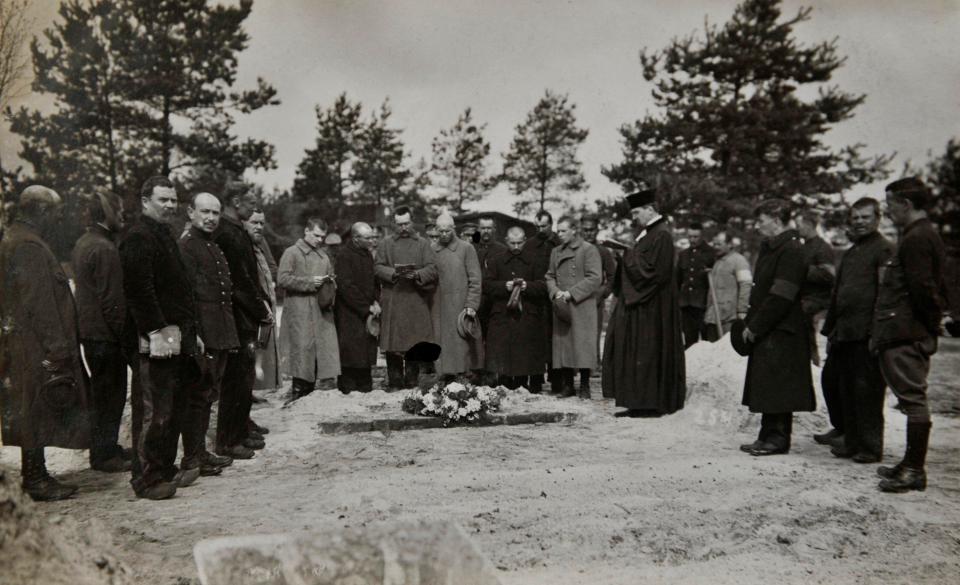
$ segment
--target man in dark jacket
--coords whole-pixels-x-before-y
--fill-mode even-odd
[[[545,275],[549,267],[551,251],[561,243],[559,237],[553,232],[553,219],[551,214],[545,210],[540,210],[535,217],[535,222],[537,233],[524,244],[523,253],[531,260],[536,280],[545,280]],[[551,384],[551,392],[560,393],[563,385],[559,373],[554,371],[551,365],[552,359],[552,344],[553,328],[552,305],[548,304],[540,315],[541,323],[541,328],[544,332],[542,354],[545,360],[545,365],[549,373]],[[542,386],[542,373],[537,375]]]
[[[481,271],[485,271],[488,263],[498,255],[508,251],[508,247],[495,239],[497,227],[495,219],[491,216],[481,216],[478,220],[478,234],[473,245],[476,251]],[[481,303],[477,313],[484,340],[487,340],[491,306],[491,301],[485,293],[481,299]],[[485,367],[475,372],[479,381],[488,384],[495,384],[495,377],[489,369]]]
[[[253,389],[256,378],[256,349],[259,326],[273,324],[273,315],[269,309],[268,294],[261,289],[254,243],[239,218],[257,206],[256,196],[248,192],[238,192],[235,184],[221,200],[222,208],[220,224],[214,235],[214,242],[221,248],[229,266],[232,284],[232,298],[234,317],[240,348],[229,355],[221,387],[216,445],[216,454],[237,459],[249,459],[252,455],[251,450],[263,448],[266,429],[250,421],[250,412],[253,401]]]
[[[703,335],[705,312],[709,290],[708,274],[716,259],[716,252],[702,236],[702,224],[693,222],[688,229],[688,238],[690,245],[678,255],[676,274],[679,288],[679,303],[682,319],[685,350],[696,343]]]
[[[831,246],[818,233],[820,218],[818,214],[812,210],[807,210],[794,217],[798,232],[801,237],[804,261],[807,266],[807,274],[800,293],[802,307],[808,322],[812,364],[820,366],[820,359],[816,337],[819,325],[830,303],[831,295],[835,279],[835,255]]]
[[[235,352],[239,346],[231,299],[232,283],[227,261],[221,250],[213,241],[213,234],[219,225],[221,204],[213,194],[199,193],[194,196],[188,208],[190,226],[179,242],[180,251],[192,285],[199,315],[199,334],[206,351],[197,361],[202,374],[188,390],[187,411],[183,428],[183,452],[182,467],[186,469],[198,468],[203,476],[219,475],[223,467],[232,464],[232,458],[212,454],[206,448],[206,437],[209,426],[212,405],[220,394],[224,372],[231,352]]]
[[[0,410],[3,444],[21,447],[21,469],[23,490],[35,500],[42,501],[66,499],[78,490],[77,486],[59,482],[48,474],[45,462],[44,447],[49,446],[72,449],[86,449],[90,444],[89,409],[90,400],[89,389],[81,358],[76,309],[67,278],[45,240],[59,227],[62,203],[58,194],[45,186],[29,186],[21,193],[18,200],[15,220],[5,231],[0,248]]]
[[[602,282],[596,298],[598,315],[597,340],[597,346],[598,364],[602,359],[600,352],[600,340],[603,328],[603,320],[607,298],[612,294],[612,288],[617,269],[617,260],[612,250],[598,243],[599,219],[593,215],[584,217],[581,221],[581,231],[584,240],[596,246],[601,256],[602,270]],[[590,395],[589,382],[591,371],[583,368],[580,372],[580,394]]]
[[[750,411],[762,413],[760,433],[755,443],[740,446],[741,450],[757,456],[789,453],[791,442],[793,412],[815,410],[815,400],[810,363],[809,331],[803,314],[799,293],[807,273],[798,233],[786,226],[790,218],[790,204],[785,200],[773,199],[761,203],[755,210],[756,228],[764,238],[756,263],[749,307],[742,337],[752,348],[748,362],[743,401]]]
[[[879,484],[880,490],[897,493],[912,490],[924,490],[926,486],[925,463],[931,425],[930,413],[927,401],[927,378],[931,356],[937,351],[937,342],[946,295],[944,280],[946,257],[944,244],[927,215],[933,199],[929,189],[919,178],[911,177],[892,182],[886,188],[887,214],[902,232],[896,252],[881,269],[880,284],[873,322],[872,342],[880,357],[880,366],[884,379],[898,399],[900,408],[907,416],[907,439],[906,452],[901,462],[892,467],[879,466],[878,473],[883,479]]]
[[[877,296],[879,268],[892,256],[895,247],[878,232],[880,217],[879,201],[866,197],[855,202],[850,211],[850,232],[854,243],[841,260],[835,287],[823,327],[823,333],[829,339],[827,357],[822,373],[822,387],[831,422],[842,435],[842,443],[832,447],[831,451],[836,457],[851,458],[860,464],[881,461],[883,449],[883,410],[885,386],[877,357],[869,348],[873,311]]]
[[[133,418],[132,431],[136,452],[131,483],[137,496],[150,499],[165,499],[174,495],[177,488],[189,485],[199,477],[199,470],[178,470],[175,464],[183,419],[186,412],[187,385],[196,372],[194,358],[202,349],[197,333],[197,315],[193,288],[169,225],[177,210],[178,200],[173,183],[165,176],[153,176],[141,188],[142,217],[129,230],[119,246],[128,316],[124,342],[137,357],[133,359],[134,381],[131,397]]]
[[[372,392],[371,368],[377,363],[377,339],[367,329],[367,320],[371,315],[378,316],[382,310],[379,304],[379,284],[374,272],[374,260],[370,252],[376,236],[372,228],[367,223],[357,222],[351,228],[351,238],[342,248],[335,261],[335,272],[337,279],[336,302],[334,306],[336,328],[338,339],[341,373],[338,379],[338,387],[345,395],[353,391]]]
[[[93,403],[91,413],[91,445],[89,456],[91,468],[106,472],[118,472],[130,470],[130,464],[118,442],[119,432],[127,391],[127,365],[121,350],[121,341],[126,315],[121,260],[114,240],[123,227],[122,199],[114,193],[101,192],[82,197],[83,216],[88,226],[86,232],[78,239],[73,250],[71,262],[75,278],[75,292],[79,318],[79,332],[90,374]]]
[[[542,374],[545,358],[541,353],[545,345],[543,338],[542,313],[548,310],[547,288],[543,276],[536,273],[532,258],[523,251],[526,236],[522,228],[514,226],[507,233],[508,251],[488,259],[482,281],[483,293],[490,301],[489,334],[486,339],[486,362],[488,370],[497,375],[500,383],[512,389],[523,385],[532,393],[541,393],[543,383]]]

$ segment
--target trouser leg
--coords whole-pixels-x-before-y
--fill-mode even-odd
[[[402,388],[404,384],[404,358],[402,353],[394,352],[386,352],[387,372],[387,384],[389,388],[394,389]]]
[[[404,360],[403,365],[404,369],[403,382],[403,387],[408,388],[417,386],[418,381],[421,368],[421,362],[410,360]]]
[[[865,341],[857,349],[857,357],[858,367],[853,371],[860,371],[864,373],[856,380],[856,392],[858,431],[862,451],[881,458],[883,453],[884,415],[883,411],[886,386],[881,372],[878,358],[870,352],[868,345]]]
[[[845,426],[844,403],[842,386],[846,371],[847,364],[843,363],[844,344],[839,344],[831,348],[821,373],[821,383],[824,401],[827,408],[829,420],[832,427],[841,433],[845,432]]]
[[[176,396],[181,382],[181,358],[153,359],[146,355],[140,355],[138,366],[140,393],[141,417],[136,445],[137,457],[139,465],[134,467],[133,488],[138,491],[172,478],[176,471],[175,461],[176,445],[179,435],[180,416],[176,408],[182,405]]]
[[[92,396],[90,463],[96,465],[112,458],[122,456],[122,450],[118,444],[119,432],[123,410],[126,400],[126,363],[118,344],[107,342],[83,341],[85,358],[90,369],[91,392]]]
[[[41,481],[48,475],[45,463],[45,455],[43,446],[36,448],[21,448],[21,475],[23,484],[28,484]]]
[[[930,413],[927,398],[927,376],[929,371],[930,357],[936,350],[936,340],[931,338],[921,341],[892,347],[880,352],[880,368],[884,379],[898,399],[902,411],[906,414],[908,422],[921,423],[930,422]]]
[[[219,449],[225,449],[241,443],[247,436],[248,421],[252,402],[252,391],[255,380],[255,355],[252,344],[253,339],[248,332],[242,332],[240,336],[241,347],[235,352],[229,353],[222,380],[217,425],[217,445]]]
[[[206,450],[206,437],[210,421],[212,405],[218,398],[224,372],[229,355],[226,350],[207,350],[211,357],[206,365],[210,370],[208,375],[188,389],[187,410],[182,432],[184,452],[182,462],[184,467],[197,467],[201,462]]]
[[[684,339],[685,349],[689,348],[699,340],[705,311],[702,309],[694,307],[683,307],[681,310],[681,320]]]
[[[791,443],[793,412],[786,413],[762,413],[761,422],[760,440],[772,444],[778,448],[784,448],[789,449]]]

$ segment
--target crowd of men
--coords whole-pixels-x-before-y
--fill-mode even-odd
[[[622,409],[615,417],[656,417],[683,409],[686,391],[684,350],[701,339],[716,341],[728,334],[736,350],[749,357],[743,404],[762,415],[758,439],[740,449],[758,457],[789,452],[794,412],[815,409],[811,364],[819,358],[814,335],[820,320],[829,342],[822,377],[833,430],[814,438],[833,447],[833,455],[866,464],[882,459],[883,389],[889,384],[908,417],[906,457],[897,466],[879,468],[881,490],[902,491],[926,487],[924,464],[930,425],[925,378],[936,344],[944,298],[944,246],[926,216],[931,194],[919,179],[898,180],[887,187],[887,213],[904,234],[896,247],[877,232],[881,203],[865,197],[851,206],[849,230],[854,243],[836,270],[831,249],[818,237],[816,215],[794,215],[789,201],[767,200],[755,208],[756,229],[763,239],[753,271],[738,249],[738,238],[721,229],[708,244],[700,225],[689,226],[690,246],[679,254],[653,189],[626,196],[638,234],[633,246],[606,246],[597,241],[598,219],[537,213],[534,236],[513,225],[500,244],[493,217],[481,217],[475,236],[458,235],[454,218],[444,212],[419,236],[409,207],[394,208],[392,233],[385,236],[363,221],[353,224],[344,242],[333,242],[322,218],[307,218],[300,238],[275,262],[263,240],[264,214],[249,192],[195,193],[186,208],[190,223],[178,240],[170,229],[179,205],[173,182],[162,176],[150,178],[140,190],[140,219],[125,229],[123,202],[108,192],[85,197],[83,211],[89,227],[72,252],[75,292],[44,238],[60,222],[61,198],[47,187],[31,186],[21,193],[15,219],[0,243],[2,343],[0,347],[0,393],[4,443],[21,446],[23,488],[38,501],[67,498],[77,489],[48,475],[43,447],[89,448],[91,468],[107,472],[131,472],[136,495],[159,500],[264,448],[267,430],[249,418],[257,383],[279,386],[281,371],[292,378],[292,401],[313,392],[321,380],[335,378],[342,393],[371,392],[379,348],[386,355],[388,391],[463,377],[527,390],[590,399],[590,374],[600,368],[602,393]],[[131,368],[132,451],[121,448],[117,438],[127,393],[127,366]],[[616,296],[601,356],[600,337],[606,299]],[[219,401],[213,452],[207,450],[207,431],[214,402]],[[409,351],[424,342],[439,345],[439,356]],[[277,324],[277,288],[283,292],[283,319]]]

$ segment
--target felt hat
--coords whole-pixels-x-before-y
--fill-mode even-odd
[[[465,309],[460,312],[458,317],[457,326],[458,333],[460,337],[467,340],[474,339],[479,339],[481,335],[479,323],[476,316],[468,316]]]
[[[753,344],[744,340],[743,335],[746,325],[745,321],[738,319],[731,325],[730,337],[731,343],[735,351],[742,356],[748,356],[752,353]]]
[[[39,394],[43,403],[49,408],[57,412],[62,412],[75,407],[78,401],[79,390],[75,378],[70,374],[51,375],[41,386]]]
[[[408,361],[429,362],[436,361],[439,357],[442,350],[440,345],[430,342],[422,341],[417,343],[405,352],[404,359]]]
[[[570,302],[554,298],[553,301],[553,310],[558,319],[566,323],[570,323],[572,319],[572,314]]]

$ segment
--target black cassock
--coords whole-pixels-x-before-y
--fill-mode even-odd
[[[633,249],[625,252],[619,266],[614,286],[617,297],[617,304],[612,315],[604,345],[602,381],[603,396],[616,398],[616,406],[632,409],[652,411],[663,414],[675,412],[683,407],[686,392],[684,352],[676,286],[674,281],[675,257],[672,233],[661,218],[648,227]]]

